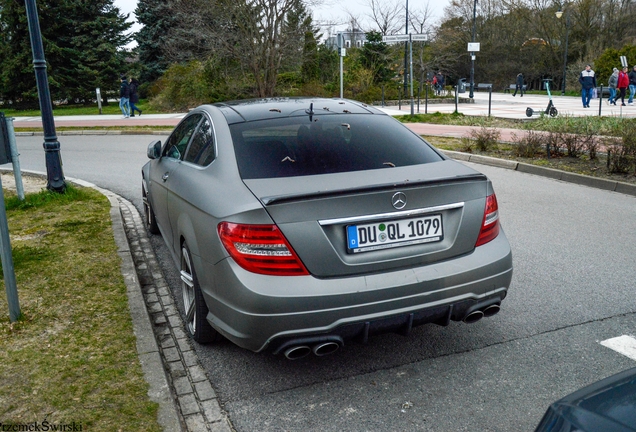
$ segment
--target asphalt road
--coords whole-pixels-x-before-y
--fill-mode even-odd
[[[503,227],[512,245],[515,269],[510,293],[498,315],[471,325],[453,323],[446,328],[432,325],[416,328],[410,336],[386,335],[372,338],[368,344],[350,344],[331,356],[290,361],[285,358],[245,351],[227,342],[211,346],[197,346],[197,352],[236,431],[324,430],[330,431],[532,431],[551,402],[580,387],[636,365],[635,361],[600,344],[604,340],[624,335],[636,336],[636,299],[635,290],[636,198],[494,167],[470,165],[491,177],[497,194]],[[146,145],[158,136],[65,136],[60,138],[65,176],[87,180],[122,195],[141,209],[140,167],[146,160]],[[45,171],[42,137],[17,137],[22,169]],[[177,284],[176,270],[157,236],[152,240],[170,284]]]

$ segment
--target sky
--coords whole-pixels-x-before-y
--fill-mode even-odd
[[[326,0],[322,7],[312,8],[314,21],[317,22],[324,22],[343,23],[339,26],[335,26],[333,31],[344,30],[350,12],[359,17],[363,23],[367,20],[365,15],[369,13],[368,0],[351,0],[346,2],[335,0]],[[423,10],[429,4],[434,21],[441,19],[445,6],[449,4],[449,0],[408,0],[409,10]],[[134,10],[137,4],[137,0],[114,0],[114,5],[120,9],[121,13],[125,14],[130,13],[129,21],[134,22],[135,20]],[[140,26],[136,22],[131,29],[131,33],[139,30]],[[322,29],[324,33],[327,30]],[[132,46],[137,45],[134,42]]]

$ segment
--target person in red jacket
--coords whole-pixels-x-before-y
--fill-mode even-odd
[[[618,77],[617,88],[620,92],[620,96],[622,104],[620,105],[624,106],[626,105],[624,99],[626,94],[626,90],[629,86],[629,80],[627,72],[628,68],[625,66],[619,73]]]

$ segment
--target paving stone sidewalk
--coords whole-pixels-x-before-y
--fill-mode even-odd
[[[213,388],[192,347],[189,337],[183,330],[184,326],[169,288],[166,282],[147,235],[143,221],[134,205],[121,197],[117,197],[126,235],[141,289],[163,362],[169,384],[178,408],[179,420],[184,431],[193,432],[203,431],[216,432],[229,432],[233,430],[226,415],[222,410]]]

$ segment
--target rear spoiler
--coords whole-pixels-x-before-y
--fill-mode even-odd
[[[327,191],[320,191],[308,193],[266,196],[260,199],[265,206],[286,203],[302,200],[341,196],[350,194],[355,191],[357,193],[385,190],[389,190],[397,188],[413,187],[425,185],[434,186],[434,185],[460,183],[471,181],[486,181],[487,177],[483,174],[479,173],[462,175],[451,178],[446,178],[423,180],[413,182],[408,180],[399,183],[383,184],[366,187],[345,188]]]

